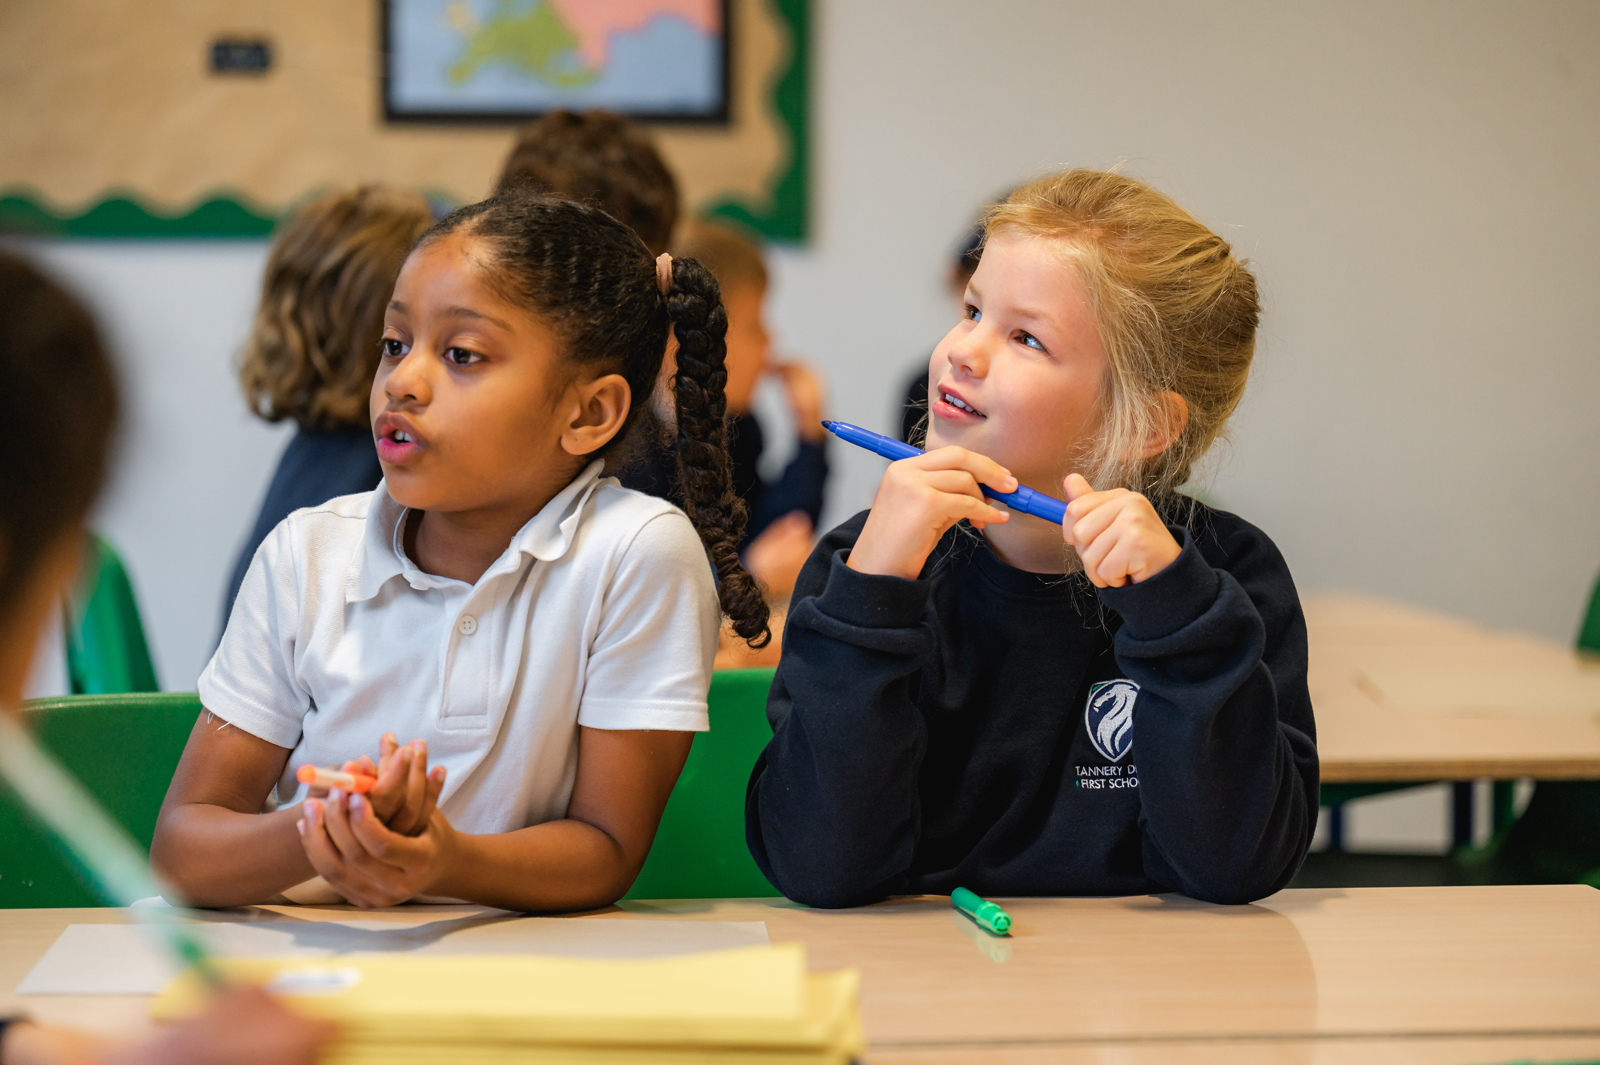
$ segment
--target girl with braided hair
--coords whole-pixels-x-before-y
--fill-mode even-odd
[[[370,413],[384,480],[376,490],[294,513],[269,535],[250,566],[221,645],[198,683],[206,711],[197,723],[161,814],[152,855],[189,899],[207,905],[342,899],[363,907],[440,897],[536,912],[595,908],[623,895],[640,869],[695,732],[708,728],[706,697],[722,614],[754,646],[768,640],[766,604],[736,555],[745,513],[732,487],[724,433],[726,316],[714,277],[693,259],[653,258],[636,234],[598,209],[514,190],[454,212],[424,233],[404,263],[386,313]],[[625,488],[606,474],[660,374],[671,340],[677,348],[672,391],[684,508]],[[334,764],[356,779],[328,792],[300,782],[301,770]]]

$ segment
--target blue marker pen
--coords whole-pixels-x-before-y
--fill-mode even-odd
[[[921,449],[848,423],[826,420],[820,423],[828,431],[846,442],[860,447],[892,460],[910,458],[924,453]],[[984,495],[1005,504],[1008,508],[1059,524],[1063,524],[1066,510],[1065,502],[1024,487],[1012,493],[999,492],[986,485],[979,485]]]

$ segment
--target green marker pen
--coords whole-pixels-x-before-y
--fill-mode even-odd
[[[1012,918],[997,904],[985,900],[966,888],[958,887],[951,894],[952,905],[988,931],[997,935],[1008,935],[1012,924]]]

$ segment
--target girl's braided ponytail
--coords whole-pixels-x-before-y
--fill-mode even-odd
[[[731,464],[726,445],[725,369],[727,318],[716,279],[698,260],[679,258],[671,261],[671,286],[665,298],[678,343],[677,370],[673,380],[677,426],[677,453],[685,510],[705,543],[717,576],[721,605],[735,632],[754,649],[770,643],[769,609],[757,585],[741,563],[736,550],[747,519],[745,504],[732,487]]]

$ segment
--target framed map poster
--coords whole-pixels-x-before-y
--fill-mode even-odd
[[[729,0],[382,0],[384,118],[391,122],[520,121],[557,109],[603,108],[648,121],[726,124],[729,112]]]

